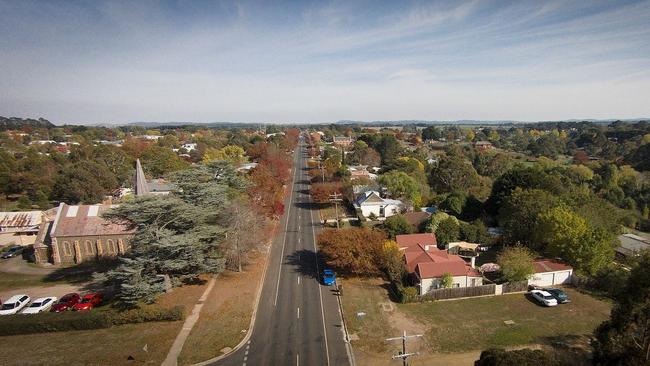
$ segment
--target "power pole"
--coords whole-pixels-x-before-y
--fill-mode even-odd
[[[334,193],[330,195],[330,199],[329,201],[334,203],[335,205],[336,219],[337,229],[340,229],[339,224],[338,207],[338,203],[342,201],[341,194],[337,192]]]
[[[400,358],[403,362],[403,366],[408,366],[408,357],[413,356],[415,356],[419,354],[418,352],[414,353],[407,353],[406,348],[406,342],[408,338],[412,338],[421,337],[424,335],[407,335],[406,331],[404,331],[403,336],[399,337],[391,338],[385,340],[387,341],[402,340],[402,351],[400,352],[396,355],[392,356],[392,359],[396,359]]]

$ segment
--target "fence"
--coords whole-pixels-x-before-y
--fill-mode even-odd
[[[515,292],[523,292],[527,291],[528,287],[528,282],[526,281],[520,281],[518,282],[510,282],[502,284],[502,292],[503,294]]]
[[[435,289],[421,296],[420,299],[423,301],[436,300],[442,300],[449,299],[470,297],[490,295],[495,295],[495,287],[494,283],[489,285],[485,285],[472,287],[444,288],[446,289]]]

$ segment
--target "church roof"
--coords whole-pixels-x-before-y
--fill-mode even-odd
[[[139,159],[137,159],[136,162],[135,188],[135,196],[141,196],[145,195],[149,193],[149,188]]]
[[[82,205],[72,206],[61,203],[55,220],[52,228],[51,237],[74,236],[96,236],[109,235],[132,234],[136,230],[130,230],[127,225],[120,224],[109,221],[101,217],[102,213],[114,207],[113,205]]]

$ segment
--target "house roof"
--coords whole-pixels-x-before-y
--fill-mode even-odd
[[[21,212],[0,212],[0,231],[15,231],[16,229],[27,228],[32,228],[37,229],[40,224],[42,220],[43,211],[23,211]]]
[[[416,234],[396,235],[396,241],[401,249],[407,249],[416,246],[420,244],[424,246],[429,245],[433,246],[437,246],[437,241],[434,233],[423,233],[421,234]]]
[[[556,272],[554,271],[572,270],[573,268],[566,264],[556,260],[550,259],[538,259],[533,262],[535,273]]]
[[[428,219],[431,215],[427,212],[422,211],[419,211],[415,212],[410,212],[406,213],[403,215],[406,221],[412,226],[417,227],[424,221]]]
[[[465,242],[467,241],[461,241],[459,242],[452,242],[448,243],[448,248],[457,247],[461,248],[459,249],[463,249],[476,250],[480,245],[480,244]]]
[[[437,278],[446,273],[450,273],[454,276],[467,276],[480,277],[480,273],[467,264],[462,258],[458,256],[437,248],[437,241],[433,233],[425,233],[421,234],[397,235],[396,240],[400,249],[404,251],[405,260],[408,272],[412,273],[416,273],[422,278]]]
[[[617,252],[626,256],[633,255],[641,251],[646,249],[650,249],[650,240],[633,234],[625,234],[618,236],[620,242],[620,246],[616,248]]]
[[[51,236],[55,237],[66,236],[92,236],[109,235],[132,234],[136,230],[129,230],[126,225],[114,223],[101,217],[101,214],[116,206],[108,205],[85,205],[71,206],[62,203],[59,208],[52,230]]]

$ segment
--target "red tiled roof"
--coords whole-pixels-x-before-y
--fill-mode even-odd
[[[55,222],[55,227],[51,236],[55,237],[62,236],[92,236],[109,235],[132,234],[136,230],[128,230],[127,226],[111,222],[102,218],[101,213],[112,208],[108,205],[85,205],[71,206],[63,204]],[[73,215],[76,206],[77,213]]]
[[[420,277],[421,278],[435,278],[442,277],[445,273],[449,273],[453,276],[458,276],[481,277],[480,273],[472,268],[464,262],[461,263],[457,262],[450,262],[438,263],[427,262],[423,263],[419,263],[416,267],[416,270]]]
[[[427,246],[425,245],[437,246],[437,241],[434,233],[423,233],[422,234],[418,234],[396,235],[396,241],[401,249],[405,249],[413,247],[420,245]]]
[[[540,259],[533,262],[535,273],[539,273],[559,271],[566,270],[572,270],[573,268],[566,264],[556,260],[550,259]]]

